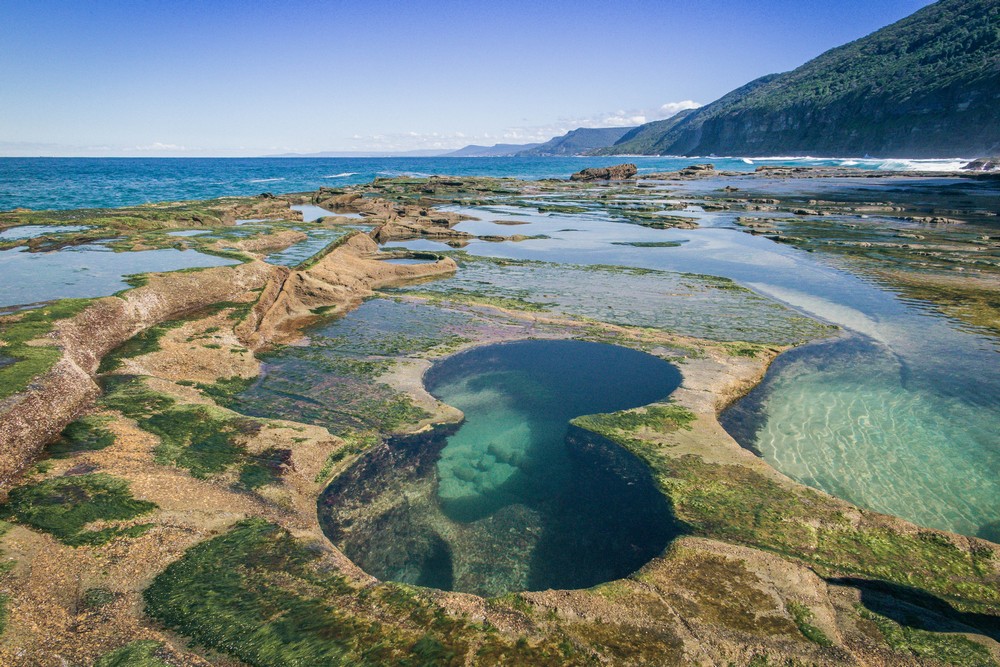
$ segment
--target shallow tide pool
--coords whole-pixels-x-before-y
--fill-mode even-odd
[[[665,399],[681,382],[677,368],[654,356],[617,346],[577,341],[530,340],[479,347],[438,362],[425,374],[425,386],[435,397],[464,411],[466,419],[460,426],[393,440],[374,449],[332,483],[320,498],[319,509],[324,532],[359,566],[380,579],[495,596],[511,591],[585,587],[626,576],[660,553],[681,530],[644,464],[617,445],[568,424],[576,416],[626,409]]]
[[[91,228],[90,226],[82,225],[24,225],[6,229],[0,232],[0,240],[20,240],[33,238],[48,234],[57,234],[83,231]]]
[[[567,231],[518,243],[471,242],[464,250],[471,255],[586,265],[615,265],[723,276],[850,333],[846,342],[817,346],[779,358],[762,386],[723,420],[739,443],[755,450],[788,476],[866,507],[908,519],[922,525],[1000,541],[1000,345],[992,338],[911,299],[906,299],[853,270],[837,257],[809,252],[741,231],[734,223],[739,212],[696,213],[700,228],[659,230],[617,222],[610,215],[601,220],[593,213],[559,215]],[[734,177],[733,184],[754,191],[740,196],[796,195],[805,200],[814,197],[853,201],[906,201],[941,209],[988,210],[1000,197],[995,183],[909,179],[896,185],[874,184],[862,179],[745,182]],[[723,181],[671,183],[670,190],[716,195]],[[709,334],[753,340],[773,333],[727,327]],[[691,327],[699,320],[685,316],[675,330],[705,336]],[[677,247],[618,246],[618,243],[681,242]],[[623,289],[623,295],[638,294],[647,302],[655,302],[654,292]],[[431,249],[425,241],[391,244],[396,248]],[[624,311],[615,321],[649,324]],[[461,212],[476,216],[476,208],[468,208]]]
[[[54,252],[31,253],[21,249],[0,251],[0,272],[3,276],[3,288],[0,292],[0,306],[23,305],[64,298],[84,298],[106,296],[128,287],[122,277],[132,274],[237,264],[237,261],[205,254],[192,250],[161,249],[135,252],[114,252],[102,246],[91,245],[66,248]]]
[[[307,238],[282,250],[270,254],[265,258],[269,263],[292,267],[297,266],[322,250],[330,244],[358,228],[351,226],[333,228],[319,227],[303,230]]]

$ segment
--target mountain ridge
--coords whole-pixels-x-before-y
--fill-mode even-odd
[[[542,145],[538,143],[531,143],[529,144],[495,144],[491,146],[487,146],[471,144],[457,150],[444,153],[439,157],[510,157],[518,155],[521,151]]]
[[[789,72],[761,77],[699,109],[674,118],[640,126],[608,148],[594,150],[590,154],[719,155],[763,156],[768,155],[858,156],[927,158],[983,155],[1000,153],[1000,0],[941,0],[869,35],[826,52]]]
[[[582,155],[589,151],[613,145],[616,141],[620,140],[622,136],[635,128],[630,126],[628,127],[596,128],[587,128],[583,127],[572,130],[563,135],[555,137],[544,143],[532,148],[523,150],[518,154],[522,157],[563,156],[571,156]]]

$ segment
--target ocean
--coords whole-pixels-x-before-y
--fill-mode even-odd
[[[22,207],[36,210],[117,207],[157,202],[255,195],[264,192],[278,193],[299,192],[368,182],[377,177],[408,175],[420,176],[435,175],[511,177],[526,179],[565,178],[582,169],[635,161],[641,173],[676,170],[692,164],[710,162],[720,170],[753,171],[758,165],[849,166],[870,169],[928,170],[959,168],[965,160],[907,160],[810,158],[618,157],[518,158],[102,158],[0,158],[0,211]]]

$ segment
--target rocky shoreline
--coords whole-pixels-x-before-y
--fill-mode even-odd
[[[995,627],[1000,614],[1000,546],[871,512],[795,483],[737,444],[719,425],[717,413],[760,381],[772,359],[789,345],[707,340],[656,329],[540,310],[516,292],[378,291],[464,271],[451,256],[419,264],[388,264],[376,241],[411,238],[462,241],[461,215],[436,209],[461,193],[463,203],[502,193],[529,197],[593,184],[431,178],[379,180],[350,192],[324,190],[265,200],[279,212],[292,203],[313,203],[331,210],[330,227],[358,221],[338,214],[360,214],[372,231],[349,233],[294,269],[266,263],[261,252],[294,240],[288,229],[262,244],[240,239],[246,262],[229,267],[148,276],[144,285],[91,303],[73,316],[56,320],[42,342],[60,349],[60,361],[0,405],[1,489],[17,502],[54,484],[71,485],[85,496],[101,474],[124,480],[134,496],[157,506],[128,520],[99,516],[90,533],[112,526],[135,533],[78,545],[20,505],[8,507],[0,547],[17,565],[0,576],[0,593],[9,598],[0,659],[5,664],[91,663],[116,651],[147,649],[165,664],[287,664],[291,645],[309,660],[350,661],[369,655],[375,664],[399,664],[415,652],[430,651],[433,664],[765,664],[762,660],[838,665],[921,664],[949,657],[957,664],[996,664],[1000,659]],[[460,413],[427,395],[420,377],[433,360],[479,345],[534,337],[603,341],[644,350],[681,362],[685,381],[669,403],[584,420],[580,424],[644,460],[687,532],[635,575],[585,590],[520,593],[492,599],[379,582],[356,567],[323,537],[315,510],[319,493],[388,435],[461,419]],[[232,398],[261,372],[253,355],[274,348],[303,352],[302,362],[364,397],[358,414],[384,418],[401,404],[410,405],[395,426],[335,429],[284,417],[242,415]],[[297,344],[305,327],[354,311],[368,297],[415,310],[414,322],[438,312],[459,332],[375,337],[375,352],[336,352],[357,342],[335,338],[334,356],[317,359]],[[769,208],[811,219],[844,204],[758,201],[725,192],[703,202],[767,214]],[[31,465],[53,438],[72,451]],[[124,353],[122,344],[156,331],[155,343]],[[89,439],[58,433],[80,416]],[[792,222],[750,221],[746,229],[782,230]],[[711,170],[697,167],[681,178],[699,182]],[[145,232],[124,243],[156,243],[160,237]],[[565,268],[570,285],[581,268]],[[498,273],[523,265],[499,262]],[[191,218],[166,224],[189,227]]]

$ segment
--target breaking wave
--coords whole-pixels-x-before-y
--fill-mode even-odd
[[[750,159],[745,157],[736,158],[747,164],[752,164],[770,162],[778,162],[793,166],[816,166],[857,167],[867,169],[890,171],[958,171],[971,160],[960,158],[918,159],[888,158],[852,158],[797,156],[767,156]]]

